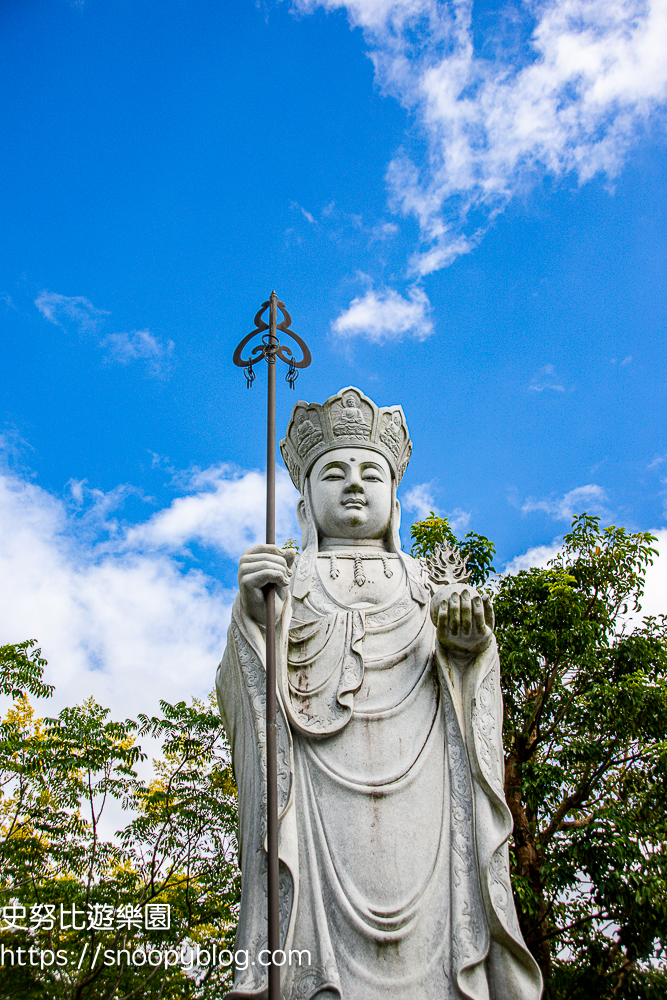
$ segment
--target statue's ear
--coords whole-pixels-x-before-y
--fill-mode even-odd
[[[297,505],[297,518],[302,531],[305,531],[307,524],[306,504],[304,499],[305,498],[301,497]]]
[[[303,599],[309,594],[311,577],[314,570],[314,566],[317,553],[317,531],[308,514],[309,509],[306,499],[302,497],[297,503],[297,516],[302,532],[302,548],[292,590],[294,598]]]
[[[393,507],[393,515],[390,526],[391,544],[393,550],[400,553],[401,549],[400,532],[400,528],[401,510],[400,503],[395,496]]]

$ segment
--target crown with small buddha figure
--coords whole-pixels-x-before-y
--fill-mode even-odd
[[[382,454],[389,464],[397,484],[401,481],[408,464],[412,448],[406,421],[401,406],[379,407],[356,387],[346,387],[321,404],[298,401],[293,408],[285,437],[280,443],[281,452],[293,483],[302,494],[307,476],[316,460],[330,450],[347,446],[368,448]]]

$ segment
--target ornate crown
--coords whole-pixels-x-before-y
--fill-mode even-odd
[[[386,458],[398,484],[402,478],[408,464],[412,447],[404,414],[401,406],[379,407],[356,387],[348,387],[331,396],[323,405],[300,401],[294,406],[285,437],[280,443],[281,452],[293,482],[302,494],[306,478],[313,464],[321,455],[335,448],[347,446],[362,446],[380,453]]]

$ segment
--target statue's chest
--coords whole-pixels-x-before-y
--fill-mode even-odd
[[[338,603],[347,607],[358,607],[366,605],[381,605],[387,603],[400,587],[402,579],[402,568],[398,556],[390,554],[367,555],[359,554],[320,554],[317,560],[318,574],[329,595]]]
[[[408,580],[401,575],[397,594],[385,604],[368,604],[364,607],[342,606],[342,602],[335,604],[330,594],[324,590],[318,574],[312,578],[309,596],[304,600],[296,599],[293,604],[288,645],[285,698],[293,722],[300,731],[317,736],[330,735],[345,728],[355,714],[394,713],[395,708],[410,696],[430,663],[432,641],[428,608],[413,598]]]

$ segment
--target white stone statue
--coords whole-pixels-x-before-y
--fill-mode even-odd
[[[249,951],[248,968],[238,969],[230,998],[266,997],[267,971],[256,958],[267,942],[265,826],[264,584],[275,583],[277,615],[280,902],[282,948],[309,951],[310,961],[283,965],[281,990],[285,1000],[539,1000],[542,987],[539,970],[521,938],[510,888],[507,844],[512,822],[503,795],[502,705],[491,601],[457,579],[465,568],[454,559],[429,566],[400,551],[397,489],[410,457],[411,445],[402,407],[378,407],[356,388],[346,388],[321,405],[297,402],[280,450],[301,496],[297,510],[303,533],[301,554],[267,545],[252,546],[240,560],[240,588],[217,681],[220,709],[231,744],[239,795],[239,844],[243,883],[236,948]]]

